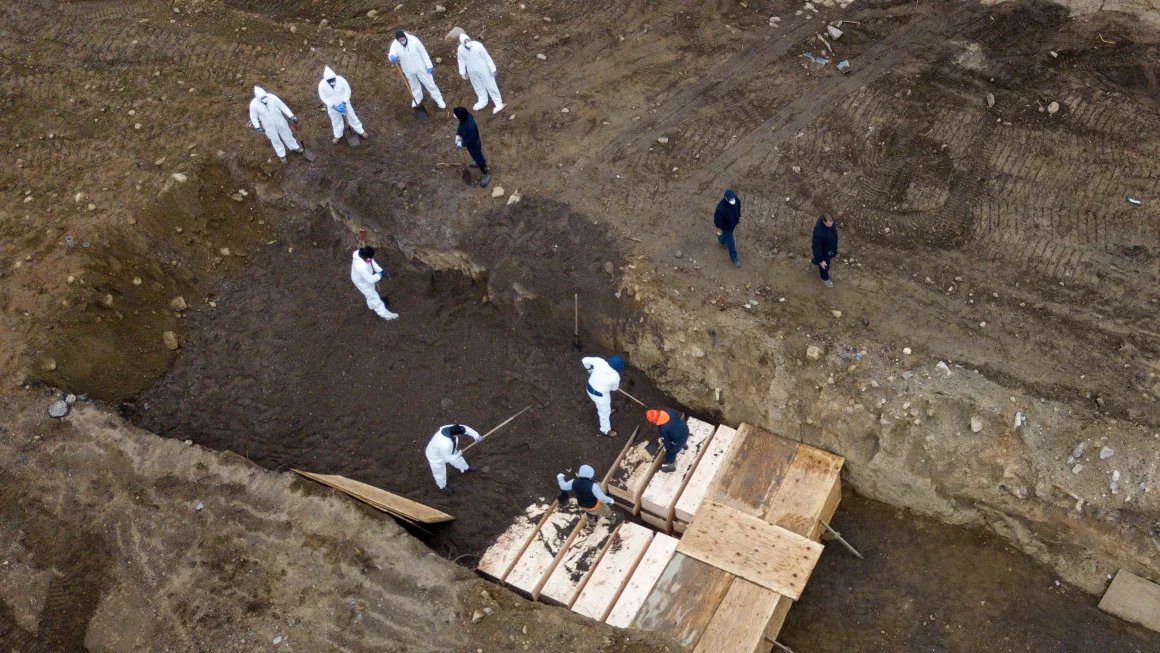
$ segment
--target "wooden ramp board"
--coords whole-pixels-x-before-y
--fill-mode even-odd
[[[477,571],[498,582],[503,582],[513,567],[525,551],[528,545],[550,513],[556,508],[556,504],[539,503],[526,507],[524,515],[519,516],[484,554],[477,566]]]
[[[729,453],[735,438],[736,430],[722,424],[717,429],[703,455],[689,478],[674,507],[674,519],[687,523],[690,522]]]
[[[656,533],[624,589],[605,620],[610,625],[622,628],[629,627],[641,607],[651,592],[656,582],[664,571],[675,552],[678,540],[662,533]]]
[[[613,535],[604,554],[572,607],[573,611],[600,621],[604,620],[620,595],[647,548],[654,535],[653,531],[633,523],[622,523]]]
[[[664,633],[671,636],[683,647],[690,648],[697,643],[734,580],[734,576],[700,561],[678,552],[672,558],[633,620],[631,626],[643,630]]]
[[[840,473],[844,458],[802,443],[798,449],[764,517],[766,521],[819,542],[823,528],[819,520],[829,521],[835,511],[841,496]]]
[[[674,507],[689,478],[714,435],[715,427],[695,418],[688,418],[687,423],[690,431],[685,450],[679,453],[674,464],[676,470],[669,473],[657,472],[652,477],[641,496],[640,505],[642,519],[662,530],[671,532]]]
[[[625,451],[615,468],[611,470],[607,480],[608,493],[618,501],[618,503],[635,515],[639,512],[641,494],[662,462],[661,455],[651,455],[646,451],[647,439],[635,443]]]
[[[558,604],[570,608],[588,580],[591,572],[598,563],[613,533],[613,528],[610,520],[587,518],[578,531],[576,536],[562,558],[548,578],[540,592],[540,599]]]
[[[1160,585],[1120,569],[1099,604],[1099,608],[1122,619],[1139,624],[1154,631],[1160,632]]]
[[[785,529],[721,504],[707,501],[702,504],[696,517],[678,545],[678,551],[761,586],[795,600],[799,598],[822,552],[822,545]]]
[[[576,534],[577,527],[582,518],[579,513],[557,509],[548,517],[537,531],[523,554],[508,575],[505,582],[513,588],[521,591],[534,599],[538,598],[541,589]]]
[[[743,423],[737,430],[730,454],[722,464],[705,498],[755,516],[764,515],[786,472],[797,451],[798,443],[776,436],[768,431]]]
[[[338,475],[318,474],[296,469],[292,470],[300,475],[341,491],[380,510],[398,516],[415,523],[429,524],[446,522],[453,520],[453,516],[436,509],[370,485]]]
[[[789,599],[741,578],[736,578],[721,602],[694,649],[695,653],[753,653],[769,649],[766,640],[767,625],[784,606],[784,613],[792,603]]]

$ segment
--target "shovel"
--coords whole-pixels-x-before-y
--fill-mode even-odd
[[[348,145],[353,148],[358,146],[360,143],[360,137],[352,130],[347,130],[345,134],[345,138]]]
[[[308,148],[306,144],[300,135],[300,129],[297,122],[291,122],[290,124],[295,136],[302,148],[302,154],[307,161],[313,163],[316,159],[316,154]]]
[[[465,184],[472,184],[473,180],[473,177],[470,171],[468,163],[464,158],[464,150],[457,148],[459,158],[462,168],[461,173],[461,177]]]
[[[658,452],[660,447],[659,443],[655,440],[650,440],[645,447],[646,452],[648,453],[650,457],[655,457]]]
[[[578,328],[578,293],[574,293],[574,338],[571,347],[572,351],[577,352],[582,351],[582,344],[579,337]]]
[[[413,108],[414,118],[419,121],[426,121],[429,119],[429,115],[421,101],[420,104]],[[405,88],[407,96],[411,97],[411,89],[401,68],[401,65],[397,64],[396,69]]]

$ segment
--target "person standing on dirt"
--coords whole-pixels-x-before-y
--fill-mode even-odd
[[[565,493],[571,493],[576,498],[578,506],[593,520],[599,517],[609,519],[615,523],[616,519],[610,506],[615,505],[615,500],[604,493],[599,482],[594,480],[595,469],[587,464],[580,466],[576,478],[568,481],[563,473],[557,473],[557,482],[561,492],[561,504],[566,500]]]
[[[838,247],[838,232],[832,216],[828,213],[824,213],[817,221],[814,227],[812,237],[812,256],[811,263],[819,268],[820,277],[826,287],[833,288],[833,283],[830,277],[832,259],[837,257]]]
[[[620,373],[626,368],[623,358],[619,355],[610,357],[607,361],[598,357],[585,357],[580,361],[589,374],[586,390],[589,397],[596,406],[599,423],[599,435],[614,437],[618,435],[616,431],[612,429],[610,421],[612,411],[611,406],[611,394],[620,388]]]
[[[351,103],[352,89],[346,79],[338,75],[327,65],[323,72],[323,77],[319,84],[318,89],[320,99],[326,107],[332,125],[333,135],[333,143],[338,144],[345,131],[344,119],[351,129],[361,137],[367,138],[361,122],[357,116]]]
[[[360,248],[353,253],[351,271],[351,279],[356,287],[366,298],[368,307],[380,317],[388,321],[396,319],[400,316],[390,311],[378,293],[376,285],[384,277],[384,270],[374,260],[375,248],[367,246]]]
[[[446,465],[450,464],[462,473],[478,471],[478,467],[470,466],[466,461],[461,451],[459,439],[461,435],[469,435],[477,442],[481,440],[480,434],[470,427],[460,424],[449,424],[441,427],[434,433],[426,448],[425,453],[433,474],[435,482],[440,491],[447,495],[454,493],[447,485],[447,478]]]
[[[740,222],[741,212],[741,203],[735,192],[731,189],[726,189],[723,197],[717,205],[714,216],[714,224],[718,231],[717,239],[719,244],[726,248],[733,264],[737,267],[742,267],[737,252],[734,237],[734,231]]]
[[[467,149],[473,160],[473,167],[479,168],[481,173],[480,187],[487,187],[490,182],[490,176],[488,170],[487,163],[482,151],[482,145],[478,127],[472,115],[463,107],[457,107],[452,111],[459,122],[456,135],[456,149]],[[465,175],[465,179],[470,178]]]
[[[489,99],[494,103],[493,114],[499,113],[505,106],[498,88],[496,75],[497,69],[494,62],[483,44],[470,38],[467,34],[463,33],[459,37],[460,44],[457,50],[458,69],[460,77],[465,80],[469,80],[477,96],[477,102],[473,107],[473,111],[480,111],[487,106]]]
[[[423,88],[425,87],[441,110],[445,109],[446,105],[433,77],[434,66],[422,42],[414,35],[401,31],[395,31],[395,38],[387,54],[390,62],[399,66],[410,87],[413,99],[411,107],[416,109],[424,99]]]
[[[273,147],[276,154],[283,163],[287,163],[286,152],[287,148],[293,152],[304,153],[304,150],[293,135],[288,122],[298,123],[297,118],[282,100],[275,95],[269,93],[257,84],[254,88],[254,97],[251,101],[249,107],[251,124],[258,133],[266,135]]]
[[[670,409],[650,409],[646,411],[646,420],[657,426],[660,441],[665,451],[664,460],[660,470],[667,473],[675,471],[675,463],[678,453],[685,448],[689,434],[689,429],[686,422],[682,420],[679,413]]]

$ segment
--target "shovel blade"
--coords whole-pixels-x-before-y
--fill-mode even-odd
[[[650,457],[654,457],[658,454],[659,447],[658,443],[655,441],[651,441],[646,444],[645,449]]]
[[[360,143],[360,139],[358,135],[354,133],[346,133],[346,141],[349,147],[357,147]]]
[[[424,106],[421,104],[413,109],[415,119],[422,122],[429,120],[429,115]]]
[[[316,155],[311,149],[304,148],[303,153],[303,157],[309,162],[314,162],[316,159]]]

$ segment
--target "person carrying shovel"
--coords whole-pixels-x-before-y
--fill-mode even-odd
[[[441,427],[434,433],[425,450],[425,454],[433,475],[435,483],[441,492],[446,495],[450,495],[454,493],[447,485],[446,465],[450,464],[462,473],[467,473],[480,470],[479,468],[468,464],[465,459],[459,445],[459,438],[463,435],[469,435],[477,442],[482,439],[479,433],[470,427],[460,424],[449,424]]]
[[[561,491],[560,499],[562,503],[566,501],[568,492],[575,496],[578,505],[591,520],[599,518],[608,518],[614,525],[617,520],[611,507],[616,501],[603,492],[599,482],[594,480],[595,469],[585,464],[579,467],[576,478],[568,481],[563,473],[557,473],[557,484]]]
[[[613,356],[606,361],[602,358],[596,357],[585,357],[580,361],[589,374],[586,390],[589,397],[596,406],[599,423],[599,435],[614,437],[618,435],[616,431],[612,429],[610,421],[612,411],[611,406],[611,394],[620,388],[620,373],[625,369],[625,362],[621,356]]]
[[[473,167],[478,167],[481,173],[480,187],[487,187],[490,181],[487,164],[482,151],[482,144],[477,125],[473,117],[465,107],[457,107],[452,111],[459,122],[455,141],[457,150],[466,149],[470,154],[474,162]],[[465,179],[469,178],[465,173]]]
[[[675,471],[675,463],[678,453],[684,449],[689,435],[689,429],[686,422],[682,420],[679,413],[670,409],[648,409],[645,414],[647,421],[657,426],[660,444],[664,449],[665,455],[660,471],[668,473]],[[655,446],[649,452],[655,454]]]

